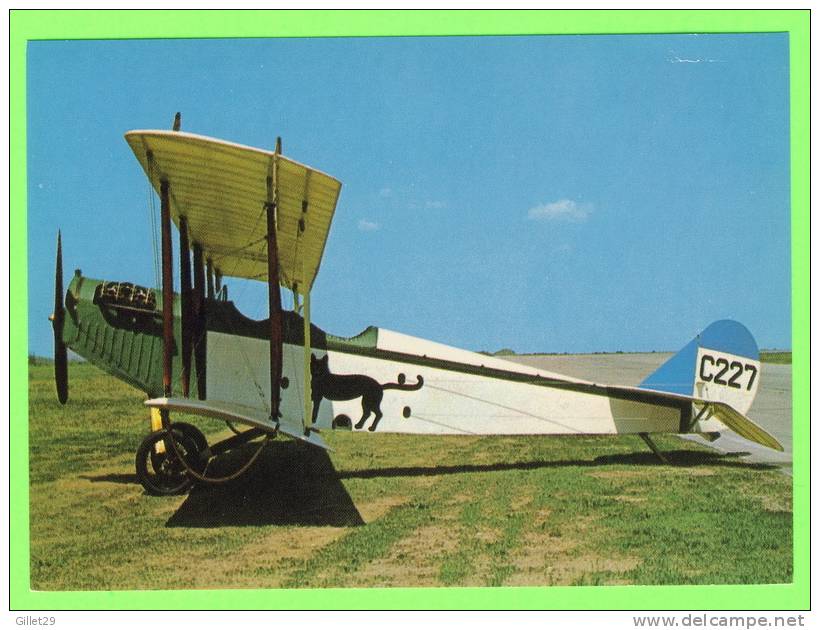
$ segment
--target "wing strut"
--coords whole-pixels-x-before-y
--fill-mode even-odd
[[[193,291],[194,297],[192,318],[193,354],[195,361],[196,371],[197,397],[201,400],[206,399],[206,356],[207,358],[205,327],[205,269],[202,248],[199,243],[193,242],[193,267],[194,271],[193,284]]]
[[[208,299],[214,299],[215,297],[214,267],[212,258],[208,257],[206,263],[207,291],[207,295]]]
[[[180,216],[178,225],[179,231],[180,259],[180,272],[181,330],[181,344],[182,366],[181,377],[182,395],[187,398],[189,394],[192,345],[192,312],[192,286],[190,252],[187,220],[186,216]]]
[[[310,301],[311,283],[304,280],[302,289],[303,293],[302,307],[303,325],[303,373],[304,395],[303,425],[305,436],[310,436],[313,423],[312,392],[311,383],[311,332]],[[307,226],[309,202],[310,171],[306,171],[305,177],[301,210],[301,216],[298,222],[296,249],[298,251]],[[301,278],[306,278],[305,259],[302,258]],[[294,283],[294,299],[298,299],[297,286]]]
[[[271,158],[267,180],[267,197],[265,205],[267,224],[267,272],[269,304],[270,338],[269,342],[270,352],[270,371],[271,417],[272,421],[277,422],[279,418],[280,398],[280,388],[282,377],[282,364],[283,344],[281,296],[279,286],[279,261],[276,228],[276,214],[278,201],[277,174],[278,156],[281,150],[281,140],[277,137],[276,152]]]
[[[161,243],[162,265],[162,304],[163,326],[163,389],[166,397],[172,396],[172,357],[174,340],[173,335],[173,296],[172,243],[170,209],[169,183],[167,179],[163,179],[160,186],[161,208]]]
[[[305,434],[309,434],[312,424],[312,401],[311,378],[311,354],[310,289],[305,287],[305,292],[303,296],[303,311],[304,337],[304,421]]]

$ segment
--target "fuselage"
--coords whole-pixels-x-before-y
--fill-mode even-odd
[[[594,384],[372,326],[352,338],[337,337],[311,325],[312,388],[316,426],[407,433],[452,434],[605,434],[647,432],[680,432],[691,419],[692,405],[644,396],[634,399]],[[154,397],[162,395],[162,292],[124,283],[110,283],[77,275],[68,290],[63,338],[68,347],[102,369]],[[223,402],[270,410],[269,321],[248,319],[229,301],[207,298],[198,313],[190,378],[190,397]],[[283,416],[303,422],[305,414],[303,320],[296,312],[283,311],[283,362],[280,410]],[[179,295],[174,295],[172,395],[180,396],[182,331]],[[723,425],[706,421],[691,429],[703,431],[719,430]]]

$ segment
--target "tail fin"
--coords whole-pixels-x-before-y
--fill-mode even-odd
[[[760,365],[758,347],[753,337],[746,327],[734,320],[720,320],[711,324],[688,344],[643,381],[638,387],[653,390],[679,394],[727,404],[741,414],[745,414],[751,406],[757,391],[760,379]]]

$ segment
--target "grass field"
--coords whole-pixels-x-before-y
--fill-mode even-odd
[[[133,453],[148,430],[143,395],[84,363],[70,364],[71,399],[63,408],[55,400],[51,365],[30,365],[30,458],[31,588],[42,590],[400,586],[610,584],[780,583],[792,581],[792,479],[772,468],[743,462],[671,436],[656,439],[674,465],[660,465],[637,437],[514,438],[426,437],[344,433],[324,434],[335,451],[329,455],[285,440],[271,443],[248,475],[228,485],[195,488],[185,497],[155,497],[144,494],[134,475]],[[231,459],[216,466],[225,473],[242,462]],[[212,434],[224,431],[218,424],[209,424]]]

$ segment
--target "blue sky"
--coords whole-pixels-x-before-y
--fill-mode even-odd
[[[29,43],[27,108],[30,352],[50,356],[55,231],[63,229],[65,281],[76,266],[92,277],[155,285],[148,183],[122,135],[132,128],[170,128],[174,113],[181,110],[183,130],[270,149],[280,135],[285,155],[336,176],[344,185],[313,299],[313,321],[330,332],[349,336],[372,324],[470,349],[564,352],[677,349],[713,320],[730,317],[747,324],[761,347],[791,348],[789,235],[788,38],[785,34],[669,35],[231,40],[58,41]],[[228,281],[232,296],[247,315],[264,317],[267,296],[263,285]]]

